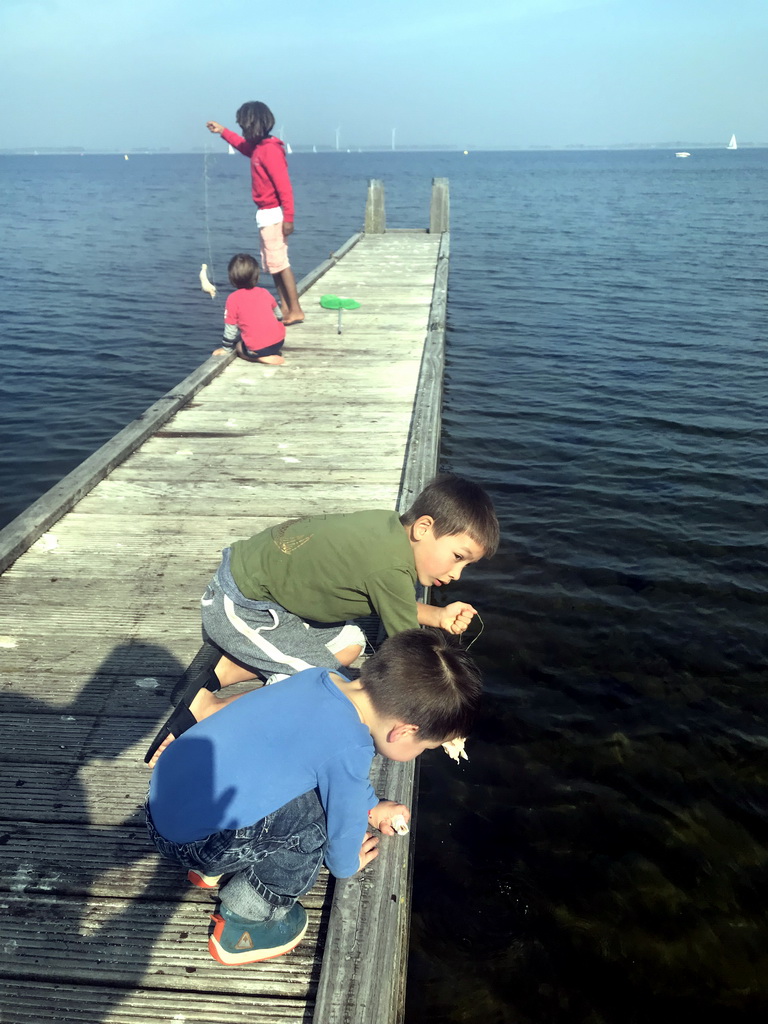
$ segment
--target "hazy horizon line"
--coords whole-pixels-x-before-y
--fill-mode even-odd
[[[729,147],[720,142],[667,141],[661,142],[595,144],[583,143],[561,144],[541,144],[498,146],[467,146],[434,143],[426,144],[400,145],[394,148],[384,145],[358,145],[336,148],[330,145],[292,144],[292,154],[323,154],[336,153],[343,155],[367,152],[456,152],[463,153],[478,152],[573,151],[585,150],[594,151],[617,150],[676,150],[691,149],[724,150]],[[134,146],[125,148],[111,147],[92,148],[72,145],[68,146],[25,146],[0,148],[0,155],[198,155],[212,152],[206,146],[179,149],[168,147]],[[746,141],[739,143],[739,149],[768,148],[768,142],[754,142]],[[226,150],[217,150],[213,155],[227,155]]]

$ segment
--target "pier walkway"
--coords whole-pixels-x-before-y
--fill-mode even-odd
[[[214,356],[0,533],[0,685],[2,694],[0,892],[0,1019],[7,1024],[65,1020],[71,1024],[123,1024],[164,1021],[210,1024],[394,1024],[403,1015],[413,837],[384,839],[384,852],[363,875],[333,885],[325,872],[304,903],[311,919],[307,937],[292,954],[251,967],[228,968],[209,959],[206,940],[213,897],[188,885],[181,870],[157,857],[146,838],[141,809],[149,776],[142,755],[169,710],[169,691],[200,649],[199,599],[225,545],[290,517],[380,507],[406,508],[437,467],[448,254],[446,182],[435,180],[431,231],[384,231],[380,187],[370,183],[366,228],[299,285],[307,322],[288,331],[285,366],[273,367]],[[415,768],[375,759],[379,795],[412,803]],[[358,299],[361,308],[344,312],[340,335],[337,312],[320,308],[321,294]]]

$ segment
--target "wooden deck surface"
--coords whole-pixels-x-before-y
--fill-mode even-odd
[[[415,412],[424,341],[439,328],[445,311],[430,314],[441,235],[401,232],[365,236],[302,297],[307,322],[288,331],[285,367],[274,368],[235,359],[58,520],[0,576],[0,658],[2,697],[0,864],[1,1019],[6,1024],[57,1021],[122,1024],[156,1021],[265,1024],[313,1020],[330,909],[327,875],[303,901],[311,916],[307,939],[291,954],[261,965],[228,969],[209,958],[206,941],[212,897],[187,885],[182,871],[156,856],[145,835],[142,806],[149,775],[142,759],[149,741],[169,711],[168,692],[200,648],[199,599],[225,545],[287,518],[304,514],[406,506],[423,481],[411,468],[421,460],[422,477],[433,472],[437,440],[423,437]],[[345,971],[377,970],[365,940],[346,934],[360,925],[355,915],[379,902],[385,907],[384,927],[403,934],[402,880],[407,874],[408,840],[391,839],[385,856],[335,898],[359,904],[332,934],[333,957],[349,961]],[[337,334],[337,314],[318,305],[325,292],[359,300],[361,309],[343,312],[343,334]],[[403,799],[409,784],[382,763],[384,795]],[[337,1007],[321,1023],[378,1024],[384,1017],[355,1018]],[[338,985],[330,973],[322,982],[325,1000]]]

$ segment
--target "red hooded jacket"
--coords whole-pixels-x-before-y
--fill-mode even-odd
[[[221,133],[221,137],[241,153],[250,158],[252,189],[252,197],[259,209],[282,208],[284,221],[294,222],[293,194],[288,171],[284,143],[275,137],[269,136],[257,143],[249,142],[239,135],[225,128]]]

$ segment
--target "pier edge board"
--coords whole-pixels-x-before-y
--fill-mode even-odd
[[[188,402],[200,390],[223,371],[235,357],[234,352],[225,357],[212,356],[59,481],[0,531],[0,573],[4,572],[46,531]],[[300,296],[337,264],[365,235],[358,231],[325,260],[297,283],[297,291]]]
[[[402,763],[381,761],[374,786],[377,793],[411,807],[413,814],[407,848],[398,836],[379,847],[379,854],[369,871],[335,883],[319,985],[315,1001],[313,1024],[347,1024],[352,1021],[376,1021],[385,1024],[400,1024],[404,1017],[416,816],[413,796],[417,793],[418,761]],[[440,444],[447,293],[450,238],[447,231],[441,235],[427,336],[425,341],[397,507],[403,513],[438,470]]]

